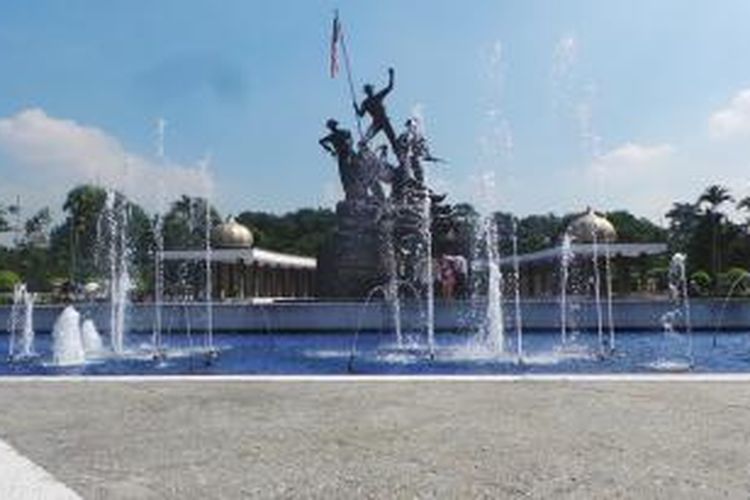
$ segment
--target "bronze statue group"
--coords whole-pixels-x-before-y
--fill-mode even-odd
[[[340,127],[336,120],[330,118],[326,123],[329,133],[319,141],[320,145],[337,159],[340,178],[346,200],[350,202],[362,201],[383,204],[388,200],[382,184],[391,185],[391,201],[397,205],[403,203],[410,190],[426,191],[423,161],[440,161],[431,155],[417,119],[413,118],[407,119],[403,132],[397,136],[386,112],[384,101],[387,95],[392,91],[394,82],[394,69],[388,68],[389,80],[387,86],[376,93],[372,84],[366,84],[363,88],[365,96],[361,104],[353,103],[354,109],[358,118],[369,116],[370,123],[365,133],[360,135],[356,148],[350,131]],[[372,148],[371,143],[382,132],[389,142]],[[389,146],[396,159],[395,165],[389,161]]]
[[[426,185],[424,163],[442,161],[431,155],[417,118],[406,119],[403,130],[397,135],[388,116],[384,102],[394,86],[394,71],[391,67],[388,71],[388,84],[377,92],[372,84],[364,85],[364,98],[360,103],[352,102],[357,119],[358,138],[356,145],[350,131],[340,126],[337,120],[329,119],[326,123],[328,134],[319,140],[320,145],[337,160],[340,178],[345,197],[337,206],[337,230],[332,258],[323,260],[324,266],[340,269],[327,280],[334,295],[361,296],[384,279],[383,274],[396,278],[399,283],[409,283],[413,289],[425,291],[430,276],[436,281],[438,294],[451,299],[466,281],[466,266],[457,265],[454,258],[432,250],[432,236],[434,229],[439,231],[452,223],[450,206],[441,204],[446,195],[437,195]],[[371,122],[362,134],[359,120],[368,116]],[[426,273],[426,264],[433,262],[434,273]],[[380,136],[385,136],[386,141],[374,142]],[[434,252],[442,255],[435,261]]]

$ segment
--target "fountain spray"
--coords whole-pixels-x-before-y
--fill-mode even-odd
[[[561,277],[560,300],[560,324],[561,344],[564,345],[567,343],[567,292],[569,277],[569,269],[573,254],[571,242],[571,236],[566,232],[563,236],[561,248]]]
[[[8,359],[13,360],[34,357],[33,341],[34,343],[33,315],[34,305],[36,298],[36,294],[29,292],[25,283],[19,283],[14,286],[13,295],[13,303],[11,309],[9,320],[9,330],[10,336],[9,340]]]
[[[615,347],[615,327],[613,313],[613,301],[612,276],[610,247],[610,243],[606,238],[604,243],[605,255],[605,264],[607,299],[607,317],[609,333],[609,349],[610,353],[614,351]]]
[[[484,221],[484,235],[486,248],[488,273],[487,282],[487,307],[485,321],[485,338],[488,346],[497,353],[502,353],[504,349],[503,292],[503,277],[500,268],[497,229],[492,216],[487,216]]]
[[[164,248],[162,206],[159,202],[159,209],[156,214],[153,226],[154,230],[155,251],[154,254],[154,325],[152,337],[152,343],[155,358],[160,358],[164,356],[163,347],[162,331],[163,327],[162,317],[163,297],[163,285],[164,279],[163,270]],[[167,121],[162,118],[158,118],[156,124],[156,129],[155,133],[156,139],[156,152],[157,160],[164,165],[166,159],[165,152],[165,136]]]
[[[212,257],[211,228],[212,230],[210,187],[208,177],[208,171],[210,163],[210,158],[206,157],[201,163],[201,168],[206,179],[205,214],[205,231],[204,235],[205,243],[205,250],[204,254],[205,268],[206,324],[206,345],[207,355],[209,359],[215,358],[217,354],[213,341],[213,322]]]
[[[401,306],[399,292],[399,285],[394,243],[394,237],[393,233],[394,229],[392,220],[389,220],[386,225],[385,232],[385,251],[388,280],[386,297],[390,304],[393,326],[395,331],[397,344],[399,348],[403,348],[403,340],[401,320]]]
[[[604,356],[603,333],[603,314],[601,302],[601,279],[599,265],[598,235],[596,229],[592,229],[592,246],[593,250],[592,255],[592,259],[594,278],[594,292],[597,322],[598,348],[600,356]]]
[[[693,345],[692,332],[691,315],[688,288],[688,283],[686,275],[686,255],[682,253],[675,253],[672,258],[670,264],[670,288],[674,296],[681,302],[685,332],[688,338],[688,345],[687,356],[692,365],[692,343]]]
[[[129,252],[127,239],[128,219],[128,206],[124,199],[118,200],[118,195],[111,187],[106,190],[105,209],[108,233],[110,288],[110,339],[112,350],[120,355],[124,349],[124,340],[129,294],[132,287],[132,282],[129,272]]]
[[[520,294],[520,266],[518,254],[518,233],[517,221],[514,217],[513,221],[512,242],[513,257],[514,279],[514,291],[515,313],[516,343],[518,362],[521,363],[523,356],[523,341],[522,316]]]
[[[434,276],[432,252],[431,208],[431,199],[429,190],[425,189],[425,195],[423,203],[424,214],[424,231],[423,229],[425,247],[426,261],[426,270],[427,300],[426,305],[427,309],[426,320],[426,325],[430,357],[434,357],[435,344],[434,335]]]

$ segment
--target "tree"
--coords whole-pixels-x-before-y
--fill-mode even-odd
[[[166,249],[197,249],[205,247],[206,231],[206,206],[207,202],[204,198],[194,197],[183,195],[171,205],[170,209],[163,218],[162,225],[163,244]],[[217,210],[213,207],[209,207],[209,221],[211,228],[221,222],[221,218]]]
[[[613,225],[616,228],[618,241],[625,243],[655,243],[666,242],[668,237],[668,231],[643,217],[637,217],[625,210],[619,210],[606,213],[606,217]]]
[[[109,191],[99,186],[82,185],[72,189],[68,194],[63,207],[65,218],[61,224],[53,229],[50,239],[50,251],[52,255],[52,267],[56,274],[67,274],[70,281],[78,283],[93,279],[101,279],[108,271],[107,258],[107,248],[113,243],[108,232],[108,217],[116,217],[119,225],[127,223],[126,240],[134,277],[142,283],[151,268],[151,254],[153,247],[153,235],[148,216],[143,208],[129,200],[122,193]],[[109,198],[111,212],[106,207],[109,195],[114,197]]]
[[[253,233],[257,244],[267,249],[300,255],[306,255],[313,256],[318,255],[324,243],[335,227],[336,221],[335,214],[329,209],[317,208],[319,209],[302,209],[282,215],[278,215],[262,212],[244,211],[237,218],[238,222],[248,227]]]
[[[736,205],[737,210],[742,211],[748,213],[748,218],[744,225],[746,229],[750,229],[750,196],[747,196],[738,201]]]
[[[672,207],[666,214],[666,218],[669,219],[668,238],[672,252],[686,252],[696,229],[699,223],[700,215],[700,211],[697,205],[693,203],[674,202]]]
[[[0,291],[6,292],[8,291],[12,291],[15,285],[21,282],[20,278],[15,272],[8,270],[0,270]]]
[[[53,229],[50,239],[50,247],[56,267],[62,270],[66,270],[70,281],[74,282],[79,279],[84,279],[89,276],[96,267],[96,255],[98,228],[99,220],[105,204],[107,194],[104,188],[91,185],[80,185],[68,192],[63,207],[65,218],[61,224]]]
[[[49,229],[52,222],[52,219],[50,211],[48,207],[44,207],[26,221],[24,226],[25,234],[24,239],[27,245],[41,246],[46,245],[49,235]]]
[[[721,212],[720,207],[725,203],[734,201],[727,187],[719,185],[711,185],[701,194],[697,201],[698,206],[704,209],[704,213],[711,230],[711,265],[714,276],[716,276],[720,270],[722,261],[719,249],[719,242],[721,235],[722,225],[725,215]]]
[[[8,211],[6,207],[0,205],[0,232],[6,232],[12,229],[11,225],[8,221]]]
[[[521,218],[518,223],[519,253],[535,252],[547,248],[556,244],[564,230],[570,217],[561,217],[551,213],[541,215],[531,215]]]

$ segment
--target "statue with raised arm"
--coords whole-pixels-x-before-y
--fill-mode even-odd
[[[371,122],[363,138],[365,142],[369,142],[374,136],[383,131],[386,135],[394,152],[398,152],[396,136],[385,109],[384,103],[384,99],[393,88],[394,80],[394,68],[388,68],[389,80],[388,85],[376,93],[372,84],[366,84],[363,88],[366,96],[359,107],[355,101],[354,106],[355,111],[360,118],[367,114],[371,117]]]
[[[335,119],[330,119],[325,123],[329,130],[329,134],[319,140],[319,144],[329,153],[334,157],[337,158],[341,183],[347,200],[356,199],[358,194],[357,185],[355,158],[351,133],[347,130],[338,127],[338,123]]]

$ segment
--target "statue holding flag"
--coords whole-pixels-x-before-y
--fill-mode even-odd
[[[335,78],[339,69],[339,51],[342,56],[351,100],[354,108],[359,139],[354,147],[351,134],[331,119],[327,122],[328,134],[320,140],[320,145],[338,160],[339,171],[345,198],[336,205],[336,227],[319,256],[319,295],[331,297],[363,297],[373,288],[391,279],[395,268],[397,280],[410,283],[417,289],[428,290],[427,277],[417,269],[433,257],[424,255],[429,226],[442,216],[445,210],[440,206],[444,196],[438,196],[425,184],[423,162],[441,161],[430,154],[426,140],[416,119],[408,119],[405,132],[397,136],[386,111],[385,100],[394,87],[395,70],[389,67],[387,85],[378,90],[370,83],[363,86],[365,96],[361,103],[357,102],[343,29],[337,11],[333,21],[331,44],[330,75]],[[366,114],[371,120],[366,132],[362,131],[361,120]],[[389,143],[372,144],[381,131]],[[389,162],[389,149],[397,161]]]

